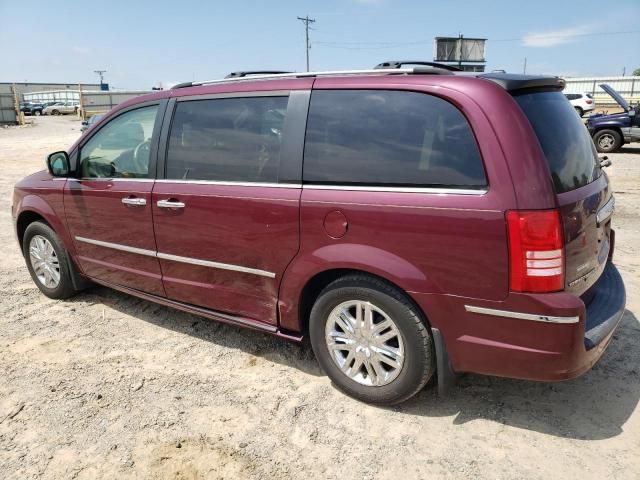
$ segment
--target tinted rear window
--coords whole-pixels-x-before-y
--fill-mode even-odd
[[[550,168],[555,188],[558,193],[569,191],[583,186],[595,180],[599,175],[599,169],[597,165],[597,154],[592,140],[585,126],[563,94],[559,92],[537,92],[513,96],[526,115],[537,136]]]
[[[412,92],[367,90],[329,90],[312,92],[305,144],[303,178],[307,183],[354,185],[462,187],[473,188],[486,186],[486,180],[480,154],[470,126],[459,110],[445,100],[425,94]]]

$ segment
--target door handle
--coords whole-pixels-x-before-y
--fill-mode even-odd
[[[180,209],[185,207],[185,203],[176,200],[170,199],[166,199],[168,200],[160,200],[157,202],[157,206],[161,208]]]
[[[123,204],[127,205],[138,206],[145,206],[147,202],[146,203],[146,199],[142,198],[128,197],[126,197],[121,200]]]

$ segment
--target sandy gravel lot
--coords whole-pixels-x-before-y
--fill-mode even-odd
[[[79,134],[79,123],[67,117],[39,118],[35,127],[0,129],[0,243],[5,246],[0,267],[0,479],[85,479],[316,478],[365,479],[382,478],[527,478],[638,479],[640,475],[640,224],[640,145],[610,157],[614,164],[609,169],[618,204],[614,224],[617,231],[616,261],[627,284],[628,310],[608,351],[592,371],[571,382],[547,384],[465,375],[449,398],[440,398],[429,387],[408,403],[392,409],[370,407],[341,395],[321,372],[309,348],[296,346],[262,334],[217,324],[97,286],[68,301],[52,301],[41,295],[29,277],[13,234],[10,211],[12,185],[21,177],[42,168],[45,153],[69,146]]]

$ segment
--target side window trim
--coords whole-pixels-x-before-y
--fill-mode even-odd
[[[80,178],[80,163],[82,150],[89,141],[105,127],[121,116],[129,112],[146,107],[154,106],[158,106],[151,139],[149,158],[149,178],[145,179],[126,179],[130,181],[138,181],[143,180],[147,181],[155,179],[157,175],[158,142],[163,119],[165,115],[168,99],[145,102],[128,107],[120,111],[97,129],[92,131],[90,135],[82,141],[82,143],[76,148],[74,156],[75,160],[75,165],[74,174],[77,179],[84,180],[89,180],[89,178]],[[121,178],[104,178],[90,178],[90,180],[124,180]]]
[[[183,183],[195,183],[216,185],[263,186],[302,186],[302,164],[307,117],[311,93],[311,89],[305,90],[281,90],[250,92],[239,92],[199,95],[192,95],[170,98],[167,104],[159,135],[157,161],[157,180],[166,183],[176,182]],[[288,97],[287,110],[283,129],[278,178],[278,183],[266,182],[237,182],[167,179],[167,161],[170,135],[176,112],[177,102],[188,101],[226,99],[266,97],[284,97]]]

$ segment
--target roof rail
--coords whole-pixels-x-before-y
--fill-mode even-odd
[[[290,71],[270,70],[256,70],[254,71],[237,71],[229,73],[225,78],[227,79],[232,78],[236,78],[257,75],[265,75],[284,74],[295,73]]]
[[[402,67],[406,65],[414,65],[425,66],[442,69],[449,71],[462,71],[461,69],[455,66],[441,63],[434,62],[420,61],[415,61],[403,60],[401,61],[389,61],[380,63],[373,68],[376,69],[397,69]]]
[[[324,76],[357,75],[375,74],[382,75],[422,74],[441,75],[449,75],[453,72],[439,68],[430,67],[428,68],[402,68],[351,70],[325,71],[313,72],[297,72],[270,74],[258,74],[247,76],[237,76],[220,79],[206,81],[190,82],[181,83],[173,86],[172,89],[184,88],[194,86],[242,81],[265,80],[275,79],[319,77]]]

